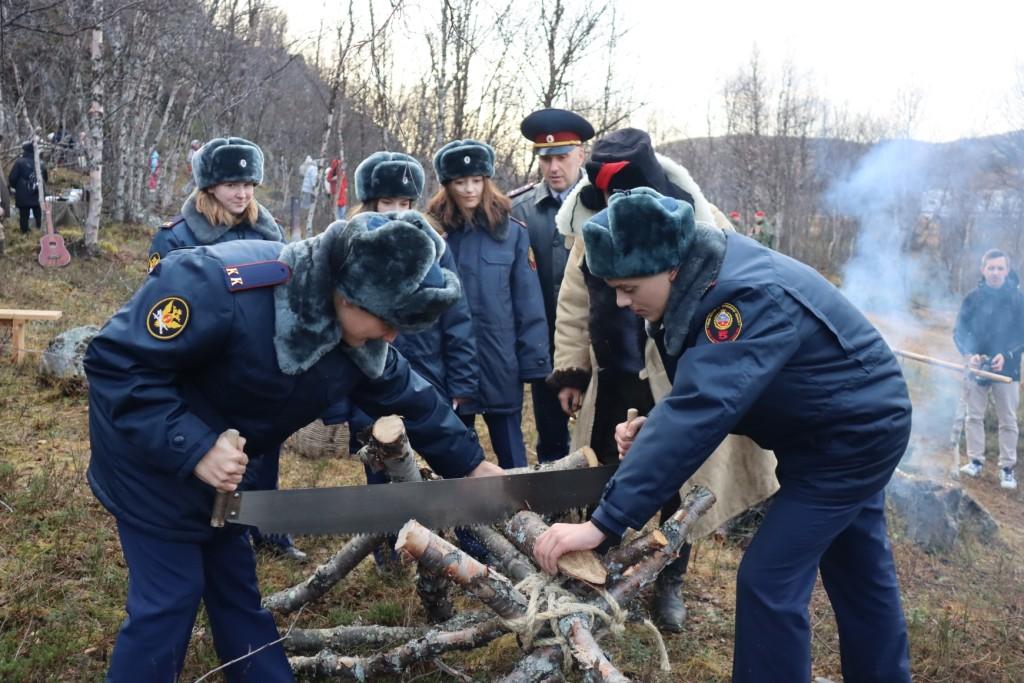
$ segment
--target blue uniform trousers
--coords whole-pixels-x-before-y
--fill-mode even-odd
[[[530,383],[534,417],[538,435],[536,449],[538,462],[547,462],[559,459],[568,454],[569,448],[569,437],[567,423],[568,417],[563,411],[559,402],[557,393],[549,387],[544,380],[535,380]]]
[[[521,410],[513,413],[484,413],[483,417],[488,429],[491,444],[500,465],[503,469],[509,469],[527,466],[525,446],[521,426]],[[476,414],[459,414],[460,418],[467,427],[474,428]]]
[[[908,637],[901,606],[896,573],[886,529],[883,491],[852,504],[822,504],[788,498],[783,490],[774,499],[738,570],[737,584],[736,630],[733,671],[733,683],[784,683],[811,680],[809,602],[818,571],[833,608],[839,629],[842,672],[845,683],[910,683]]]
[[[211,542],[199,543],[166,541],[118,522],[119,535],[129,575],[126,611],[128,615],[118,634],[106,680],[111,683],[143,681],[172,683],[179,679],[200,601],[205,603],[217,653],[223,662],[231,661],[280,638],[273,617],[261,605],[253,552],[246,535],[233,530],[217,534]],[[280,642],[223,670],[227,681],[233,682],[277,682],[294,680],[282,646]]]

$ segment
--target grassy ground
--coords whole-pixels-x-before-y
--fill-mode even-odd
[[[37,379],[34,356],[19,368],[0,360],[0,681],[101,681],[123,611],[126,573],[113,522],[91,495],[84,474],[89,455],[85,398],[71,388],[44,384]],[[991,471],[964,484],[1001,522],[1005,545],[985,546],[967,540],[946,556],[930,556],[901,541],[898,523],[893,523],[894,546],[910,628],[914,681],[1012,682],[1024,680],[1023,493],[1001,491]],[[35,262],[38,233],[22,238],[8,222],[8,254],[0,259],[0,307],[63,309],[61,322],[31,324],[27,347],[39,351],[60,330],[84,324],[101,324],[132,292],[144,276],[148,230],[126,226],[105,228],[102,259],[76,259],[63,270],[42,270]],[[605,641],[614,660],[635,679],[646,681],[725,681],[729,679],[734,605],[733,580],[743,547],[736,539],[712,538],[697,543],[685,594],[690,613],[686,633],[665,638],[674,672],[659,674],[655,645],[644,632],[630,628],[622,639]],[[357,623],[413,624],[424,617],[408,577],[383,578],[365,561],[342,586],[300,614],[298,626],[309,627]],[[282,462],[282,487],[335,485],[360,481],[362,469],[345,460],[310,461],[287,453]],[[445,661],[478,680],[487,681],[508,670],[518,656],[514,638],[508,636],[474,653],[445,656]],[[826,597],[819,586],[813,600],[815,675],[840,679],[837,634]],[[204,619],[199,618],[188,657],[185,680],[193,680],[217,665]],[[271,557],[258,558],[263,591],[273,591],[300,581],[307,570]],[[297,543],[319,563],[340,546],[340,539],[304,537]],[[937,375],[909,369],[917,408],[932,396]],[[430,665],[411,671],[404,680],[446,680]],[[63,233],[71,244],[81,234],[66,228]],[[928,334],[945,335],[940,320]],[[532,422],[526,409],[525,430],[532,434]],[[282,630],[294,622],[288,618],[278,621]]]

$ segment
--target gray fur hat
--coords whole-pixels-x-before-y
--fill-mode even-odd
[[[597,277],[609,279],[644,277],[672,270],[683,262],[694,240],[695,225],[692,207],[684,201],[664,196],[652,189],[643,187],[617,193],[611,196],[608,207],[591,218],[582,228],[588,269]]]
[[[445,246],[445,242],[418,212],[408,211],[383,214],[370,212],[359,214],[349,222],[337,221],[316,237],[285,245],[279,258],[292,269],[292,279],[274,292],[277,310],[275,340],[279,366],[286,374],[296,374],[306,370],[342,341],[331,295],[335,292],[401,331],[412,332],[428,328],[461,296],[461,285],[456,274],[437,265]],[[374,340],[358,348],[346,348],[346,352],[369,377],[380,376],[386,361],[388,344],[382,340]]]
[[[422,165],[413,157],[407,154],[381,151],[369,156],[358,165],[355,172],[356,196],[361,203],[382,198],[408,198],[414,201],[420,198],[424,188],[425,174]]]
[[[264,157],[260,147],[244,138],[231,137],[211,139],[194,153],[192,160],[193,178],[198,189],[203,189],[226,182],[249,182],[259,185],[263,179]]]
[[[494,167],[495,153],[493,148],[486,143],[469,139],[464,140],[455,140],[446,144],[435,153],[433,160],[434,169],[440,183],[445,184],[457,178],[472,176],[479,176],[490,177],[494,175]]]

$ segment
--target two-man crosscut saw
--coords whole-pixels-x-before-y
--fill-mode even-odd
[[[256,526],[264,533],[339,535],[358,533],[397,532],[410,518],[434,529],[497,522],[525,509],[544,514],[585,507],[598,502],[617,464],[580,469],[550,470],[497,476],[374,485],[265,491],[243,491],[229,494],[223,520],[232,523]]]

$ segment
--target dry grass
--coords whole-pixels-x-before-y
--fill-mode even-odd
[[[100,681],[123,613],[126,574],[113,521],[92,497],[83,475],[89,458],[85,398],[67,388],[40,384],[32,362],[18,367],[0,363],[0,681]],[[990,475],[964,484],[1003,524],[1006,547],[988,547],[966,542],[947,557],[930,556],[903,542],[894,528],[894,543],[910,631],[915,682],[1007,682],[1024,680],[1024,592],[1022,588],[1022,494],[1002,492]],[[38,232],[25,239],[8,228],[8,254],[0,259],[0,307],[57,308],[66,313],[59,323],[35,323],[29,330],[28,347],[39,350],[57,331],[84,324],[101,324],[131,293],[144,276],[148,230],[124,226],[107,227],[101,260],[76,259],[66,270],[43,270],[35,264]],[[659,674],[655,646],[643,632],[630,628],[622,640],[605,642],[608,650],[625,671],[641,681],[725,681],[729,679],[734,605],[733,580],[743,550],[731,540],[712,538],[698,543],[684,593],[690,614],[686,633],[666,638],[674,672]],[[421,622],[423,614],[408,579],[379,577],[371,562],[364,562],[343,585],[300,615],[299,626],[310,627],[365,622],[400,624]],[[282,487],[332,485],[361,482],[361,468],[345,460],[310,461],[287,454],[282,463]],[[827,599],[819,586],[813,599],[815,674],[840,679],[837,636]],[[519,655],[513,638],[506,637],[479,651],[445,658],[451,664],[483,682],[508,669]],[[188,657],[185,680],[193,680],[217,664],[203,618],[199,619]],[[279,589],[303,579],[303,569],[270,557],[259,557],[259,572],[265,592]],[[339,539],[304,537],[297,542],[317,562],[325,559],[340,545]],[[409,672],[405,680],[446,680],[429,666]],[[532,419],[525,409],[525,431],[532,437]],[[70,243],[81,236],[69,228],[63,232]]]

